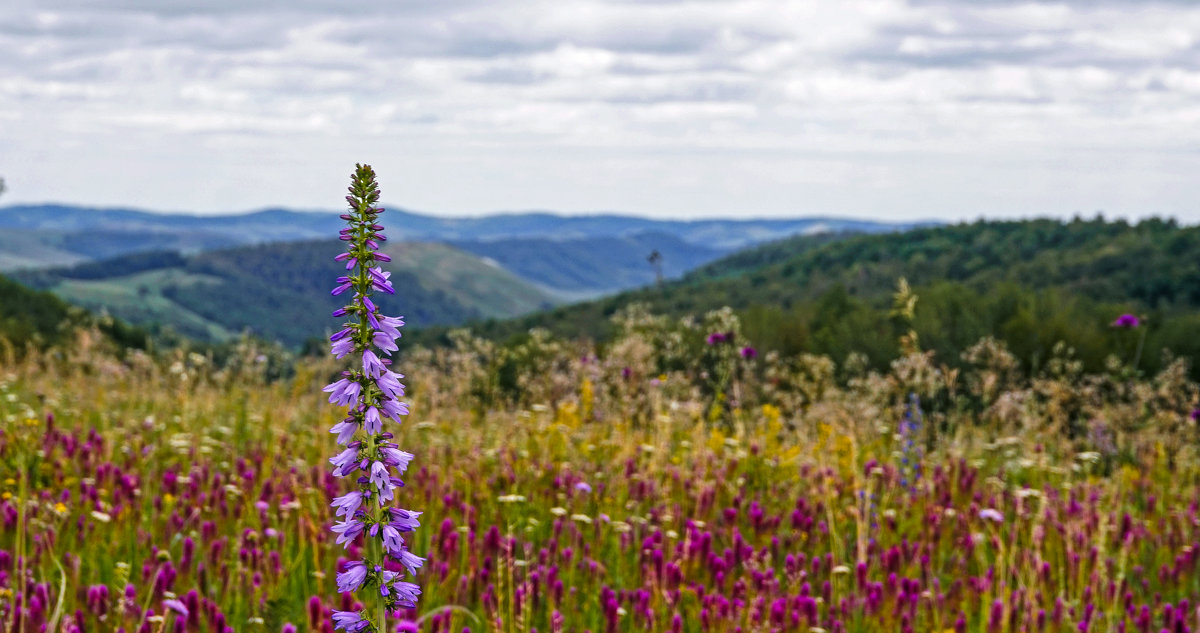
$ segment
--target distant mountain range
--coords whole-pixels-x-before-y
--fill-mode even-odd
[[[86,308],[106,311],[136,324],[168,324],[187,335],[206,340],[224,340],[249,327],[263,335],[294,343],[315,332],[305,319],[267,327],[252,306],[270,299],[274,305],[292,305],[289,315],[302,309],[279,291],[316,293],[301,302],[327,303],[315,290],[337,275],[334,267],[304,258],[331,256],[339,247],[331,239],[344,224],[338,213],[271,209],[236,215],[184,215],[46,204],[0,207],[0,271]],[[789,236],[888,232],[910,228],[914,225],[821,218],[766,220],[656,220],[615,215],[563,216],[547,213],[502,214],[472,218],[441,218],[393,209],[383,215],[398,277],[406,275],[407,314],[421,325],[453,324],[472,319],[505,318],[556,305],[654,284],[659,274],[670,280],[743,247]],[[279,271],[270,261],[288,261],[294,276],[312,275],[289,286],[276,284]],[[647,259],[653,251],[660,255],[657,268]]]
[[[462,218],[443,218],[392,208],[382,216],[391,238],[426,241],[488,241],[521,238],[571,240],[626,236],[649,233],[669,234],[684,242],[723,252],[794,235],[827,232],[886,232],[923,225],[919,223],[902,224],[821,217],[786,219],[752,219],[660,220],[618,215],[593,215],[567,216],[543,212],[499,214]],[[335,235],[343,225],[336,212],[267,209],[243,214],[221,215],[168,214],[118,208],[94,208],[47,204],[39,205],[16,205],[0,208],[0,230],[47,231],[64,237],[57,242],[66,250],[93,259],[98,251],[114,251],[81,244],[89,234],[98,234],[97,242],[152,240],[152,247],[143,250],[200,250],[253,243],[320,239]],[[131,243],[117,249],[134,250]],[[107,252],[100,257],[122,253]]]

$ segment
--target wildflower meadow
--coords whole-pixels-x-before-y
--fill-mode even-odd
[[[332,354],[301,358],[247,338],[223,358],[187,349],[126,350],[86,328],[49,350],[0,347],[0,630],[10,633],[392,631],[443,633],[786,632],[1185,632],[1200,628],[1200,392],[1185,358],[1168,358],[1153,376],[1134,370],[1135,358],[1112,358],[1103,372],[1086,372],[1067,346],[1032,367],[995,339],[980,340],[949,365],[905,331],[901,356],[885,371],[871,370],[859,357],[787,356],[754,347],[731,309],[672,320],[633,304],[612,315],[612,338],[600,343],[535,332],[509,345],[455,330],[446,346],[407,346],[400,315],[382,315],[370,296],[392,291],[378,245],[388,221],[369,167],[354,173],[344,235],[346,275],[328,283],[347,304],[328,320]],[[1111,335],[1124,336],[1144,325],[1133,314],[1112,316]],[[896,319],[903,324],[921,305],[901,284]]]

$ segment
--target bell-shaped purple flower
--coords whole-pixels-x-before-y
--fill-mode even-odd
[[[343,572],[339,573],[336,578],[338,589],[341,593],[356,591],[363,584],[366,579],[368,570],[363,562],[359,561],[350,563]]]
[[[411,511],[399,508],[390,508],[389,512],[391,520],[389,524],[401,532],[406,532],[415,530],[420,524],[418,520],[422,512]]]
[[[330,432],[337,434],[337,440],[338,444],[345,445],[352,440],[359,427],[358,423],[352,418],[347,418],[330,428]]]
[[[403,551],[400,557],[400,561],[407,569],[411,575],[416,576],[416,570],[422,567],[422,566],[426,559],[416,556],[409,551]]]
[[[381,493],[385,490],[391,487],[391,479],[387,467],[384,463],[376,461],[371,464],[370,471],[370,483],[376,487]]]
[[[359,508],[363,501],[365,496],[362,491],[355,490],[334,499],[330,506],[337,508],[334,516],[343,516],[348,518],[354,515],[355,511]]]
[[[347,520],[340,522],[334,524],[332,531],[339,535],[335,542],[338,544],[342,544],[345,548],[364,531],[365,525],[360,520],[353,518],[347,518]]]
[[[334,466],[333,474],[340,477],[349,474],[354,468],[358,461],[358,449],[349,448],[329,460]]]
[[[386,368],[379,358],[370,350],[363,351],[363,372],[370,378],[375,379],[379,377],[382,372],[386,371]]]
[[[405,393],[404,385],[399,382],[399,378],[403,378],[403,375],[385,369],[376,379],[376,384],[385,395],[394,399],[404,397]]]
[[[358,633],[370,627],[370,622],[362,617],[360,613],[356,612],[342,611],[334,611],[332,617],[336,630],[343,630],[349,633]]]

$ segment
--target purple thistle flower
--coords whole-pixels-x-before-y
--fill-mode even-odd
[[[1200,421],[1200,408],[1196,408],[1190,413],[1191,420],[1196,421]]]
[[[745,359],[754,359],[757,355],[757,351],[754,347],[748,346],[743,346],[740,351],[740,355]]]
[[[712,332],[707,336],[706,341],[706,345],[715,345],[726,342],[726,335],[721,332]]]
[[[1135,315],[1126,313],[1120,316],[1110,325],[1113,327],[1120,328],[1133,329],[1139,327],[1140,323],[1140,319]]]

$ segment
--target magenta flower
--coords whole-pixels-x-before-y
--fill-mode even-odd
[[[740,355],[745,359],[754,359],[757,355],[757,351],[754,347],[748,346],[743,346],[740,351]]]
[[[1126,313],[1120,316],[1110,325],[1113,327],[1120,328],[1133,329],[1140,326],[1140,320],[1136,315]]]
[[[715,345],[723,343],[727,341],[727,334],[720,332],[711,332],[706,338],[706,344],[711,345]]]

